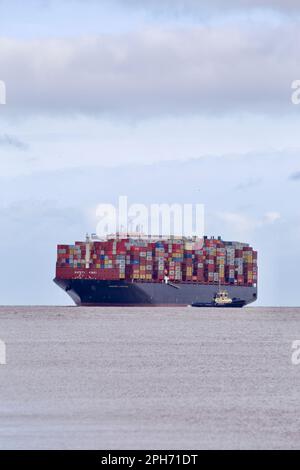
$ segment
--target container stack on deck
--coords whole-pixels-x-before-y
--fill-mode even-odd
[[[63,279],[88,279],[111,280],[122,280],[146,282],[162,282],[166,274],[171,282],[193,282],[203,284],[223,284],[246,285],[251,286],[257,284],[257,252],[247,244],[243,243],[222,241],[220,237],[216,239],[204,237],[204,240],[183,240],[174,238],[167,240],[135,239],[114,239],[103,241],[81,242],[75,242],[75,245],[58,245],[56,271],[56,277]]]

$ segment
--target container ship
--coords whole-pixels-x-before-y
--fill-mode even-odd
[[[187,238],[175,238],[165,239],[149,237],[116,236],[101,240],[87,236],[84,242],[77,241],[72,245],[57,245],[56,275],[54,282],[70,296],[77,306],[185,306],[200,303],[210,303],[220,288],[225,289],[231,298],[240,300],[245,305],[255,301],[257,297],[257,253],[249,244],[232,241],[223,241],[221,237]]]

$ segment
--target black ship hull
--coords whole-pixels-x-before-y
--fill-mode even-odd
[[[65,291],[66,291],[73,300],[77,306],[184,306],[199,303],[211,304],[214,297],[219,288],[219,285],[188,283],[169,284],[150,282],[133,282],[122,280],[118,281],[79,279],[61,279],[55,278],[54,282]],[[257,288],[253,286],[243,286],[227,285],[221,287],[225,287],[230,297],[238,299],[242,301],[244,305],[254,302],[257,298]]]

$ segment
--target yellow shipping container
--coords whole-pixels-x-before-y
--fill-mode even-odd
[[[192,250],[193,248],[193,243],[186,242],[185,245],[185,249],[188,250]]]

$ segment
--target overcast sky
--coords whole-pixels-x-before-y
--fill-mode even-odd
[[[291,103],[291,83],[300,77],[300,2],[289,0],[232,1],[164,0],[27,0],[0,0],[0,79],[6,82],[8,104],[0,106],[0,216],[2,231],[0,254],[3,268],[0,272],[0,303],[12,304],[33,303],[69,303],[68,297],[53,284],[56,243],[72,243],[96,228],[95,207],[102,202],[115,203],[120,194],[129,195],[129,202],[205,203],[207,234],[249,242],[259,250],[259,305],[298,305],[298,262],[300,255],[300,210],[298,205],[300,184],[299,137],[300,107]]]

